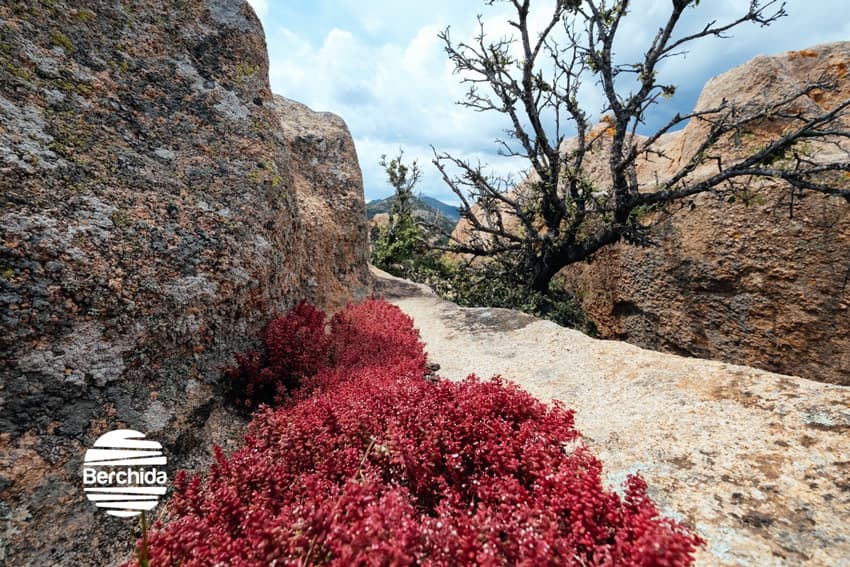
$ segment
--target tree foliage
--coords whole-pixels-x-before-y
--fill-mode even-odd
[[[710,21],[694,33],[678,33],[684,12],[700,3],[695,0],[672,0],[666,19],[638,61],[622,62],[614,55],[614,43],[633,4],[628,0],[556,0],[540,31],[532,33],[530,0],[504,0],[512,5],[515,15],[509,22],[515,35],[491,39],[480,16],[478,33],[472,42],[455,42],[448,29],[439,35],[455,69],[469,88],[461,104],[476,111],[504,114],[510,121],[506,139],[498,141],[502,155],[524,158],[529,164],[528,176],[517,186],[511,179],[487,174],[483,165],[435,151],[435,163],[445,181],[462,202],[461,215],[472,231],[466,239],[453,238],[448,250],[489,258],[527,288],[546,293],[554,275],[566,265],[591,259],[598,250],[619,241],[647,245],[655,215],[649,214],[708,191],[730,196],[751,194],[752,182],[765,179],[781,181],[796,195],[813,192],[850,198],[844,175],[850,168],[846,143],[850,133],[839,122],[847,116],[850,98],[827,109],[801,103],[815,93],[837,90],[837,77],[825,76],[803,85],[780,100],[759,104],[736,104],[726,100],[714,107],[672,116],[660,129],[646,136],[637,136],[650,108],[675,94],[676,86],[662,82],[658,72],[661,62],[681,54],[696,41],[708,37],[726,38],[733,29],[748,23],[767,26],[786,15],[783,2],[751,0],[739,17],[726,22]],[[704,121],[708,131],[693,155],[685,156],[678,170],[649,189],[638,184],[637,163],[642,156],[667,157],[654,145],[660,137],[692,120]],[[723,160],[713,153],[721,141],[741,136],[764,121],[783,125],[768,143],[743,155]],[[603,101],[604,128],[592,128],[591,111],[580,101],[579,90],[589,81],[599,88]],[[607,152],[606,186],[598,186],[588,170],[589,153],[601,147]],[[832,159],[814,156],[804,146],[812,141],[837,147]],[[710,174],[697,176],[693,173],[706,162],[714,166]],[[575,133],[574,143],[564,148],[565,132]]]
[[[397,275],[405,275],[414,259],[424,251],[427,236],[414,217],[414,188],[421,178],[421,170],[415,160],[410,166],[403,162],[403,151],[399,151],[398,156],[388,161],[386,155],[382,156],[380,163],[387,175],[387,180],[394,190],[394,195],[387,225],[381,228],[372,253],[372,264]]]

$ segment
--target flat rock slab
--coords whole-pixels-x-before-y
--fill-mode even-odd
[[[375,271],[377,291],[413,318],[432,361],[440,364],[440,376],[457,381],[472,373],[484,378],[500,374],[545,401],[559,400],[576,411],[576,424],[590,447],[603,460],[605,481],[617,489],[630,473],[640,472],[649,484],[650,493],[664,513],[696,529],[709,542],[699,553],[697,565],[850,565],[850,388],[820,383],[729,364],[657,353],[620,342],[592,339],[579,332],[509,310],[489,308],[464,309],[437,297],[427,288]]]

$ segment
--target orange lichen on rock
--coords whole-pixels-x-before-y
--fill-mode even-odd
[[[803,49],[805,50],[800,50],[796,52],[792,52],[792,53],[797,54],[803,57],[818,57],[818,52],[812,49]]]

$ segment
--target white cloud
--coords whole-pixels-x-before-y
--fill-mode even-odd
[[[409,0],[358,2],[356,10],[347,2],[319,1],[324,19],[315,28],[325,30],[317,35],[313,29],[292,29],[290,24],[273,20],[275,5],[265,0],[249,0],[266,23],[270,53],[272,87],[275,92],[300,101],[318,110],[335,112],[345,119],[354,136],[364,176],[367,199],[390,192],[378,163],[381,154],[393,155],[403,146],[409,159],[419,159],[426,173],[421,190],[447,199],[450,195],[432,167],[430,145],[491,163],[502,171],[518,170],[521,164],[496,158],[494,142],[508,122],[495,113],[477,113],[454,104],[466,90],[452,70],[437,34],[451,23],[453,39],[470,39],[477,31],[476,12],[485,12],[485,21],[491,37],[513,33],[504,16],[509,5],[498,3],[491,9],[476,1],[434,0],[427,2]],[[656,116],[690,108],[706,79],[760,53],[774,53],[850,36],[848,20],[835,15],[846,12],[846,0],[788,0],[789,17],[766,29],[750,25],[735,31],[733,40],[705,40],[694,46],[687,56],[670,60],[662,67],[662,76],[681,87],[672,105],[680,108],[659,108]],[[669,0],[641,0],[626,19],[615,51],[624,60],[636,60],[646,50],[669,9]],[[745,10],[748,3],[741,0],[714,0],[689,11],[682,22],[682,30],[692,29],[714,18],[723,22]],[[603,103],[597,88],[589,81],[582,92],[590,113],[597,114]],[[533,18],[533,28],[543,25],[543,4]],[[338,19],[326,20],[336,13]]]
[[[406,45],[387,44],[375,46],[366,43],[347,30],[332,29],[320,46],[313,46],[292,30],[280,29],[275,33],[275,50],[272,54],[270,76],[273,89],[283,95],[306,103],[316,110],[335,112],[345,119],[355,138],[369,197],[389,190],[377,165],[381,154],[394,155],[402,146],[411,159],[418,159],[428,174],[422,186],[428,194],[446,191],[432,172],[430,143],[441,149],[451,148],[466,154],[479,151],[500,134],[499,115],[491,117],[466,110],[453,104],[462,97],[463,89],[447,64],[437,33],[440,29],[430,24],[421,28]],[[275,57],[275,51],[289,54],[285,57]]]

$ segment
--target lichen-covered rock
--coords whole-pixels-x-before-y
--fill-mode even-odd
[[[640,248],[619,244],[599,252],[592,263],[571,266],[562,272],[603,337],[625,340],[640,346],[706,358],[713,358],[833,383],[850,384],[850,203],[841,198],[810,194],[801,199],[776,183],[765,182],[729,204],[705,193],[657,226],[654,247]],[[838,92],[816,91],[796,103],[828,109],[850,94],[850,43],[844,42],[753,60],[711,80],[704,89],[696,109],[713,108],[723,99],[742,104],[782,100],[808,82],[824,78],[838,79]],[[693,119],[684,130],[663,136],[655,146],[668,157],[644,159],[637,168],[640,181],[650,188],[657,179],[666,179],[697,151],[710,126]],[[755,128],[736,139],[723,140],[711,153],[726,161],[762,146],[784,126],[780,119]],[[818,160],[846,161],[850,148],[822,145],[812,152]],[[713,159],[692,173],[694,180],[713,172]],[[595,175],[604,176],[601,163]]]
[[[329,120],[334,146],[303,148],[290,133],[269,89],[264,35],[258,19],[244,0],[198,0],[138,2],[47,0],[0,4],[0,405],[0,564],[108,564],[126,556],[133,542],[128,521],[103,515],[84,499],[80,474],[84,450],[101,434],[120,425],[140,430],[164,444],[170,470],[191,467],[206,459],[214,442],[226,444],[240,423],[219,401],[216,383],[232,352],[243,350],[273,310],[283,310],[304,297],[330,309],[346,300],[349,289],[364,295],[368,287],[362,188],[350,137],[339,119]],[[305,185],[306,170],[294,171],[312,157],[319,161]],[[303,128],[324,135],[321,118]],[[333,217],[350,206],[354,212]]]
[[[323,261],[308,261],[302,271],[314,302],[327,308],[340,307],[353,294],[362,296],[367,294],[368,270],[363,259],[368,256],[367,224],[361,172],[353,140],[345,122],[338,116],[325,112],[314,112],[303,104],[275,95],[274,105],[291,159],[292,183],[297,199],[302,226],[302,236],[307,257]]]

